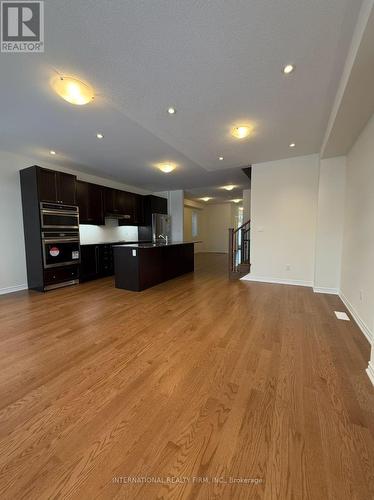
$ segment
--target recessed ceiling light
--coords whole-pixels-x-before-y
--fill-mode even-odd
[[[223,186],[222,188],[228,191],[231,191],[237,186],[233,185],[225,185],[227,186]]]
[[[56,152],[54,150],[50,150],[50,154],[52,155],[56,155]]]
[[[176,113],[176,109],[173,107],[169,107],[168,110],[167,110],[170,115],[172,115]]]
[[[289,146],[290,148],[294,148],[296,144],[294,143],[290,143]]]
[[[92,87],[88,84],[82,82],[72,77],[58,76],[53,79],[51,83],[52,87],[57,94],[69,103],[77,105],[82,105],[86,104],[90,102],[94,99],[94,93]]]
[[[213,198],[209,197],[201,197],[203,198],[199,198],[202,200],[206,202],[207,202]]]
[[[225,160],[224,159],[224,157],[220,156],[218,159],[221,161]]]
[[[251,128],[248,126],[241,125],[233,128],[232,133],[233,136],[239,139],[241,139],[245,138],[249,136],[251,131]]]
[[[101,133],[97,133],[96,136],[98,139],[103,139],[104,137],[105,136]]]
[[[232,199],[231,201],[235,203],[238,203],[242,201],[242,199]]]
[[[294,71],[294,66],[291,64],[287,64],[283,69],[283,73],[285,74],[289,74]]]
[[[168,164],[159,164],[158,166],[159,170],[163,172],[164,173],[169,173],[173,171],[176,168],[175,165],[167,163]]]

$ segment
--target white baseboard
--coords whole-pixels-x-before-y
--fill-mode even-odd
[[[374,366],[371,361],[370,363],[369,361],[368,367],[366,371],[373,385],[374,385]]]
[[[339,296],[342,301],[365,336],[369,342],[370,343],[372,343],[373,339],[373,334],[369,327],[366,324],[361,318],[357,312],[349,301],[341,291],[340,290]]]
[[[263,277],[252,275],[249,273],[241,278],[241,280],[248,281],[277,284],[290,285],[309,287],[313,287],[313,283],[310,281],[296,280],[276,279],[267,277]]]
[[[28,288],[27,284],[22,284],[24,285],[20,285],[8,287],[0,288],[0,295],[5,294],[11,293],[27,289]]]
[[[313,289],[314,293],[331,294],[338,295],[339,293],[339,289],[335,288],[317,287],[313,287]]]

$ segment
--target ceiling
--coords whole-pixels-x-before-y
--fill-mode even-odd
[[[362,0],[217,0],[213,2],[196,0],[114,0],[104,3],[100,0],[49,0],[45,4],[45,54],[0,54],[1,75],[0,84],[0,149],[26,154],[31,157],[82,170],[154,191],[184,188],[193,196],[214,194],[233,199],[249,184],[240,167],[255,163],[319,152]],[[95,101],[87,106],[72,106],[53,94],[49,82],[56,72],[77,77],[92,84],[96,94]],[[252,137],[239,141],[230,135],[231,126],[248,123],[254,126]],[[162,161],[175,162],[179,167],[171,174],[160,173],[154,165]],[[225,193],[219,187],[228,183],[238,185],[238,192]],[[295,71],[286,77],[281,68],[289,62],[295,65]],[[168,115],[167,108],[172,105],[178,110],[174,116]],[[100,141],[96,139],[97,131],[106,136]],[[58,153],[53,159],[49,154],[50,148]],[[296,143],[294,150],[289,148],[290,141]]]
[[[368,0],[360,13],[343,73],[331,114],[321,152],[323,158],[347,154],[351,148],[364,127],[374,112],[374,4],[373,0]]]

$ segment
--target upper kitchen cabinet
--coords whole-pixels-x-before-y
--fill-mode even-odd
[[[76,177],[70,174],[46,169],[36,166],[30,168],[35,169],[37,180],[39,201],[50,202],[69,205],[76,205]]]
[[[103,187],[98,185],[81,181],[76,181],[77,203],[79,207],[80,224],[104,225],[105,223],[103,200]]]
[[[138,226],[143,225],[144,219],[144,204],[143,202],[144,196],[138,194],[125,192],[126,196],[126,212],[132,215],[130,216],[132,217],[122,218],[119,219],[119,226],[133,225]]]
[[[105,215],[113,215],[117,216],[123,213],[124,207],[123,199],[121,195],[122,192],[116,189],[105,187],[104,190],[104,199]]]
[[[119,219],[119,225],[137,225],[142,213],[141,208],[141,203],[138,199],[138,195],[137,194],[110,188],[105,188],[105,214],[109,216],[113,216]]]
[[[144,209],[143,224],[146,226],[150,226],[152,223],[152,214],[156,213],[159,214],[168,214],[168,202],[166,198],[160,197],[153,195],[147,195],[143,197]]]

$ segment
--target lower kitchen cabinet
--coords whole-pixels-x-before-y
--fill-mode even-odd
[[[94,245],[82,245],[81,248],[80,281],[82,282],[113,275],[114,271],[113,256],[113,249],[111,244],[98,244]]]
[[[69,265],[67,266],[57,267],[44,270],[44,282],[45,288],[53,288],[58,287],[60,283],[64,282],[75,281],[79,278],[79,265]]]

